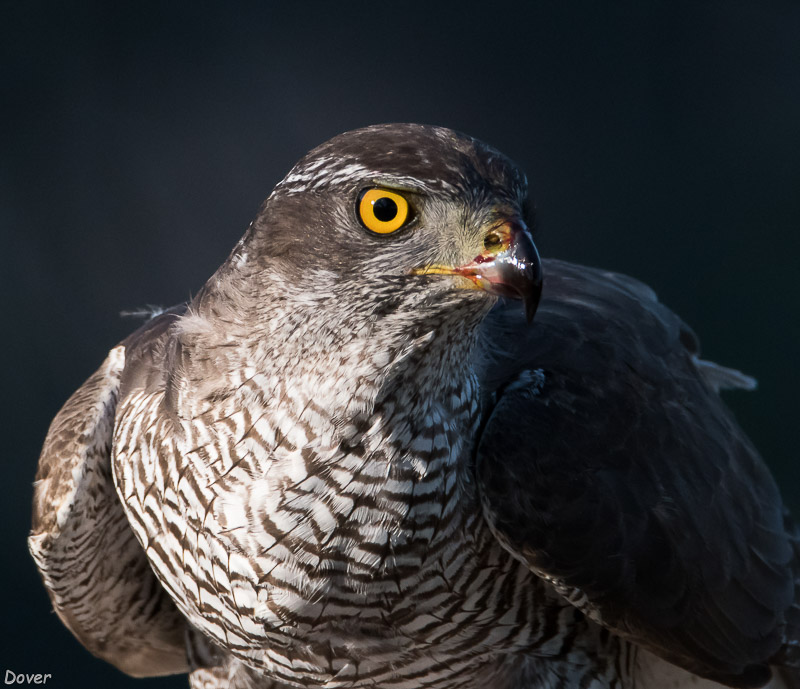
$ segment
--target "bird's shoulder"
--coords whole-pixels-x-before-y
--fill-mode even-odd
[[[102,365],[65,403],[50,425],[41,454],[35,483],[32,522],[29,546],[57,614],[86,648],[129,674],[144,676],[186,671],[183,637],[185,622],[151,570],[145,554],[131,530],[114,487],[111,465],[113,434],[124,374],[155,339],[170,315],[155,318],[111,350]]]

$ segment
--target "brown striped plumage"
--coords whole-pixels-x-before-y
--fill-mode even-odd
[[[342,135],[307,155],[278,186],[230,257],[190,304],[155,317],[110,353],[108,361],[59,412],[42,452],[30,546],[59,615],[88,648],[133,675],[191,671],[192,687],[534,688],[716,686],[696,675],[738,686],[757,686],[769,680],[768,663],[795,664],[797,543],[781,515],[780,500],[758,458],[719,404],[715,384],[748,385],[746,376],[698,360],[684,325],[639,284],[620,276],[549,262],[541,311],[529,329],[519,308],[495,304],[494,294],[538,295],[524,220],[525,176],[499,153],[465,136],[429,126],[385,125]],[[717,541],[742,558],[719,576],[697,559],[695,542],[716,547],[685,513],[689,546],[640,537],[626,520],[657,518],[704,456],[724,493],[751,479],[757,483],[743,508],[765,515],[757,530],[732,519],[731,534]],[[616,515],[590,491],[572,496],[588,470],[568,448],[591,445],[571,415],[609,390],[644,390],[644,383],[671,391],[665,405],[692,393],[683,414],[662,413],[643,396],[592,410],[610,439],[595,447],[597,476],[619,488]],[[377,236],[358,223],[354,202],[367,186],[401,190],[412,202],[410,221],[394,236]],[[651,457],[659,488],[623,484],[615,472]],[[490,263],[510,255],[501,272],[468,280],[436,267]],[[613,354],[568,358],[572,346],[604,347],[609,324],[619,322]],[[679,449],[685,473],[658,472],[662,456],[677,459],[669,439],[681,435],[697,441]],[[605,536],[576,555],[570,550],[600,518],[609,520]],[[676,578],[664,582],[641,557],[673,563]],[[531,416],[547,418],[556,411],[566,430],[559,438]],[[702,611],[692,601],[713,583],[722,593]],[[622,562],[627,579],[606,583],[609,562]],[[658,617],[640,608],[641,587],[648,586]],[[668,597],[685,572],[692,585],[680,600]],[[731,447],[710,453],[722,427]],[[701,501],[705,484],[684,492]],[[721,514],[733,514],[726,498],[719,498]]]

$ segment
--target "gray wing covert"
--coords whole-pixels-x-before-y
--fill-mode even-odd
[[[486,516],[500,542],[594,620],[696,674],[733,686],[759,686],[769,680],[769,662],[796,664],[798,610],[796,541],[773,478],[697,363],[698,345],[691,331],[641,284],[627,277],[555,261],[546,261],[544,295],[532,327],[527,328],[516,307],[501,305],[487,320],[488,352],[506,352],[487,365],[482,379],[492,405],[478,444],[476,468]]]
[[[125,342],[111,350],[101,367],[70,397],[51,424],[39,460],[34,493],[32,528],[28,543],[54,607],[61,620],[87,649],[130,675],[147,677],[188,671],[184,641],[185,621],[157,580],[142,549],[129,526],[113,484],[110,462],[111,443],[121,374],[131,347],[159,335],[168,315],[153,320]]]

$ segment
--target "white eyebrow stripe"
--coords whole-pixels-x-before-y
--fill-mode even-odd
[[[451,184],[441,181],[426,182],[414,177],[389,175],[382,171],[369,168],[359,163],[350,163],[341,167],[335,167],[319,170],[320,166],[319,161],[315,161],[307,166],[292,172],[278,185],[285,194],[294,194],[317,190],[330,186],[338,185],[353,181],[362,181],[366,184],[372,184],[424,192],[437,191],[446,191],[457,192],[456,188]]]

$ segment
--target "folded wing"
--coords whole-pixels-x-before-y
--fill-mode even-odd
[[[110,462],[111,443],[120,378],[129,350],[158,337],[170,315],[157,317],[125,342],[112,350],[100,368],[72,395],[52,422],[41,453],[35,485],[32,529],[28,543],[58,616],[88,650],[133,676],[154,676],[188,671],[184,639],[185,621],[155,577],[143,551],[130,528],[113,485]]]
[[[697,339],[679,319],[656,300],[651,290],[628,277],[548,260],[543,300],[530,329],[512,305],[498,307],[487,323],[487,360],[483,378],[490,407],[478,448],[477,469],[487,520],[502,543],[596,622],[697,674],[736,687],[760,686],[770,678],[769,663],[796,663],[798,544],[771,474],[716,393],[720,377],[749,386],[749,378],[699,363]]]

